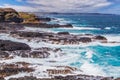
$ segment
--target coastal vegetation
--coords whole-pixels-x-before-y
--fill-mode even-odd
[[[23,23],[39,23],[39,18],[35,15],[30,13],[24,12],[20,12],[18,13],[21,18],[23,19]]]

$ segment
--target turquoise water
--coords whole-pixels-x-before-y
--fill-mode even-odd
[[[86,73],[89,74],[93,73],[95,74],[109,76],[120,77],[120,44],[116,45],[115,45],[111,43],[109,46],[108,44],[102,45],[98,44],[94,45],[90,45],[86,47],[84,47],[78,46],[70,49],[66,47],[67,48],[61,48],[66,50],[74,55],[77,54],[79,55],[76,61],[69,63],[70,66],[72,66],[85,70]],[[55,28],[51,29],[52,31],[57,32],[62,31],[66,31],[71,33],[78,34],[84,33],[100,35],[111,36],[111,37],[107,39],[109,39],[120,42],[120,15],[101,15],[83,14],[73,14],[75,15],[67,14],[56,14],[52,15],[48,15],[51,17],[56,18],[58,19],[50,22],[49,22],[50,24],[54,23],[65,24],[69,23],[73,25],[75,27],[71,29],[63,28]]]

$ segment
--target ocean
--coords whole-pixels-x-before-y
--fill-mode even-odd
[[[33,48],[48,47],[53,49],[56,48],[61,48],[64,54],[65,55],[60,56],[56,54],[53,53],[49,58],[45,59],[39,59],[25,58],[15,57],[15,59],[7,60],[5,60],[6,64],[7,63],[12,63],[18,61],[26,61],[26,62],[38,65],[38,68],[34,75],[39,77],[42,76],[44,77],[44,72],[42,75],[42,70],[44,70],[51,67],[52,66],[71,66],[80,69],[81,73],[77,72],[75,73],[82,74],[100,76],[111,77],[111,76],[115,78],[120,77],[120,15],[115,15],[89,14],[46,14],[45,17],[48,17],[55,18],[51,21],[47,23],[50,24],[72,24],[73,26],[73,28],[49,28],[51,29],[45,28],[39,28],[25,27],[24,31],[34,31],[36,32],[45,31],[58,33],[57,32],[65,31],[75,35],[80,34],[86,34],[101,35],[106,37],[109,43],[102,43],[96,42],[86,43],[82,43],[78,45],[69,45],[53,44],[42,42],[36,42],[36,40],[33,40],[29,41],[25,39],[18,39],[13,37],[8,34],[1,33],[0,35],[0,39],[7,40],[9,40],[17,42],[22,42],[27,44],[31,47]],[[51,63],[48,61],[56,61],[52,63]],[[43,64],[43,66],[40,66],[39,64]],[[4,60],[1,60],[1,64]],[[54,57],[57,56],[59,57]]]
[[[67,65],[79,68],[79,69],[83,70],[84,74],[94,75],[111,76],[116,77],[120,77],[120,15],[94,14],[49,14],[48,17],[56,18],[50,22],[48,23],[51,24],[55,24],[53,23],[62,24],[71,24],[75,27],[71,28],[60,28],[46,29],[54,32],[58,32],[63,31],[68,32],[72,34],[90,34],[101,35],[105,36],[108,40],[108,41],[117,42],[116,44],[114,43],[92,43],[88,44],[72,45],[60,46],[58,47],[62,48],[66,53],[67,54],[72,56],[68,56],[64,61],[66,64]]]

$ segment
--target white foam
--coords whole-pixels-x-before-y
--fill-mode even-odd
[[[109,30],[111,29],[111,27],[107,27],[104,29]]]
[[[83,62],[85,63],[79,68],[84,72],[82,73],[92,75],[99,76],[106,76],[106,74],[102,71],[101,67],[98,66],[90,63],[86,61],[87,62]]]
[[[73,30],[102,30],[99,28],[87,27],[75,27],[71,28],[58,28],[56,29],[60,29]]]
[[[120,42],[120,35],[104,35],[107,39],[109,42]]]
[[[18,73],[18,74],[6,77],[5,76],[5,80],[9,80],[11,78],[17,78],[26,76],[30,76],[30,73]]]
[[[91,59],[94,53],[92,50],[88,49],[86,53],[86,58]]]
[[[51,30],[47,28],[37,28],[33,27],[35,28],[31,27],[27,27],[27,25],[24,30],[21,31],[27,31],[40,32],[51,32]]]
[[[87,27],[73,27],[73,29],[80,30],[102,30],[99,28]]]

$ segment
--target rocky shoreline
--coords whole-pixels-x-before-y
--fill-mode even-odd
[[[0,40],[0,80],[119,80],[119,78],[117,79],[115,79],[112,77],[95,76],[91,75],[82,75],[82,70],[80,70],[76,68],[64,65],[52,65],[58,61],[54,59],[57,58],[61,58],[67,54],[61,50],[63,49],[59,48],[56,48],[44,47],[40,45],[42,47],[34,48],[29,45],[25,43],[20,42],[1,39]],[[27,40],[28,43],[32,41],[36,41],[37,43],[42,42],[53,44],[67,45],[71,45],[75,44],[78,45],[84,43],[86,44],[94,42],[105,43],[110,43],[107,39],[107,38],[101,35],[85,34],[81,34],[77,35],[71,34],[68,32],[60,32],[56,33],[50,32],[45,32],[43,31],[39,32],[25,31],[25,26],[30,27],[35,28],[33,27],[42,28],[72,28],[74,27],[70,24],[63,25],[55,24],[48,24],[44,22],[49,21],[51,21],[51,18],[39,18],[33,15],[30,15],[26,13],[19,13],[12,9],[0,9],[0,33],[3,34],[7,34],[9,38],[10,37],[21,40]],[[9,14],[10,15],[14,15],[10,13],[12,13],[22,15],[28,16],[26,17],[32,16],[35,18],[33,22],[30,21],[32,20],[28,20],[24,19],[24,16],[16,16],[8,18],[2,17]],[[23,21],[22,23],[17,23],[21,21],[18,20],[19,19]],[[16,18],[17,20],[19,21],[15,22]],[[46,62],[43,62],[43,58],[44,60]],[[48,67],[48,64],[49,65],[51,66]],[[50,57],[50,61],[49,59]]]

